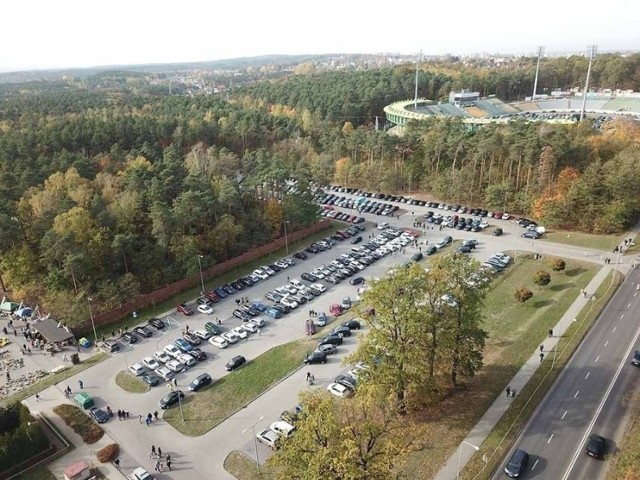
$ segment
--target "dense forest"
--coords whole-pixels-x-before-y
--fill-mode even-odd
[[[639,213],[640,168],[637,161],[640,127],[632,121],[616,121],[596,130],[589,121],[571,125],[532,124],[521,121],[470,132],[454,119],[411,124],[401,138],[373,128],[375,116],[382,117],[385,104],[412,96],[414,72],[411,66],[397,68],[293,75],[284,80],[258,83],[238,90],[226,101],[214,95],[172,95],[152,88],[139,93],[139,78],[117,91],[97,91],[78,83],[52,82],[0,85],[0,274],[16,298],[32,301],[74,323],[87,317],[87,297],[91,296],[100,311],[117,305],[139,292],[146,292],[198,271],[198,255],[203,255],[203,267],[224,260],[281,235],[284,219],[297,229],[316,219],[308,181],[331,182],[391,192],[421,190],[437,198],[534,215],[548,225],[597,232],[619,231],[629,225]],[[530,59],[512,68],[463,67],[461,61],[426,65],[420,75],[420,95],[436,99],[445,98],[451,88],[466,87],[512,99],[528,89],[533,77]],[[638,88],[640,57],[602,56],[594,66],[596,86]],[[569,87],[581,81],[586,65],[582,57],[546,60],[542,85]],[[287,194],[285,180],[299,179],[299,191]]]

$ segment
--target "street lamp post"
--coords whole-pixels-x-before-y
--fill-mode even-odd
[[[92,300],[91,298],[87,298],[88,303],[90,312],[90,316],[93,330],[94,334],[94,339],[96,347],[97,345],[98,339],[96,330],[95,326],[94,317],[92,312],[92,308],[91,304]]]
[[[182,422],[186,421],[185,420],[183,411],[181,393],[178,393],[178,398],[179,406],[181,417]]]
[[[466,441],[462,441],[458,448],[459,452],[458,460],[457,471],[456,479],[459,480],[460,476],[461,456],[462,449],[462,445],[465,444],[471,447],[476,451],[478,451],[480,447],[470,443]]]
[[[259,476],[260,474],[261,476],[261,471],[258,453],[257,437],[256,435],[255,428],[258,423],[264,419],[264,416],[261,416],[253,425],[247,428],[242,431],[242,434],[244,434],[249,430],[251,429],[253,431],[253,435],[254,445],[256,457],[256,462]]]
[[[199,265],[199,269],[201,282],[201,295],[204,295],[205,289],[204,284],[202,267],[201,260],[204,257],[201,255],[197,255]]]
[[[287,229],[287,225],[289,222],[290,221],[285,221],[283,222],[284,226],[285,242],[286,254],[288,257],[288,240]]]

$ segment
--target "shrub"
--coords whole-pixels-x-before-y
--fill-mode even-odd
[[[532,292],[526,288],[522,287],[520,287],[514,292],[514,296],[515,298],[518,302],[523,303],[532,298],[533,294],[533,292]]]
[[[540,270],[534,273],[533,279],[534,283],[540,286],[545,286],[549,284],[551,280],[551,277],[549,273],[543,270]]]
[[[77,434],[81,436],[85,443],[90,444],[96,443],[104,435],[104,430],[79,408],[77,406],[68,404],[62,404],[53,408],[53,411],[62,418],[65,423],[74,430]]]
[[[550,268],[554,271],[561,271],[565,270],[566,266],[566,262],[562,259],[557,258],[549,261]]]
[[[2,410],[2,425],[4,429],[0,437],[0,471],[4,471],[19,464],[40,453],[47,449],[50,445],[49,440],[36,421],[31,415],[27,407],[17,402]]]
[[[118,457],[119,453],[119,445],[115,443],[106,446],[97,452],[97,459],[102,463],[108,463],[114,461]]]

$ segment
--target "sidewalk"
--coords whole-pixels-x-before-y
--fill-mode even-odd
[[[463,441],[479,447],[493,429],[512,403],[511,399],[502,394],[500,394]],[[565,332],[574,319],[590,301],[590,297],[579,295],[567,310],[553,329],[553,337],[545,339],[543,343],[545,352],[551,351],[556,345],[558,340]],[[436,477],[436,480],[456,480],[459,458],[461,471],[476,451],[472,447],[461,443],[456,450],[449,458]],[[540,365],[539,350],[536,349],[518,372],[509,383],[510,388],[519,393],[530,379]],[[587,286],[586,291],[590,293],[595,292],[607,277],[611,270],[616,269],[624,274],[628,273],[629,265],[623,264],[606,265],[600,269]]]

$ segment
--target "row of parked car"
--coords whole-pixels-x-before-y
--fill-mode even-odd
[[[334,210],[323,209],[320,214],[324,217],[356,224],[365,222],[365,218],[360,216],[342,212]]]
[[[329,193],[319,193],[315,198],[316,202],[323,205],[323,210],[332,210],[334,206],[356,210],[361,213],[369,213],[386,216],[392,214],[398,210],[398,206],[360,197],[353,198]]]

